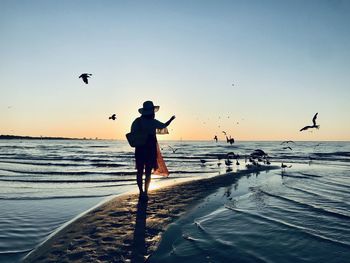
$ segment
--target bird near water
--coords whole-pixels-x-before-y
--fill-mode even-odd
[[[88,77],[89,79],[92,75],[93,74],[86,73],[82,73],[79,77],[79,78],[83,78],[82,79],[85,84],[88,84]]]
[[[313,128],[319,129],[320,125],[316,125],[316,121],[318,113],[316,113],[313,118],[312,120],[313,124],[314,125],[310,125],[303,127],[301,130],[300,128],[300,132],[303,131]]]

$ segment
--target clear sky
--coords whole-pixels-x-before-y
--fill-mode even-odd
[[[152,100],[161,107],[155,118],[165,122],[173,113],[177,117],[170,128],[170,134],[162,137],[166,139],[211,139],[216,134],[222,138],[222,129],[238,140],[350,140],[350,1],[299,1],[295,0],[257,1],[219,1],[190,0],[178,1],[59,1],[53,0],[33,1],[0,0],[0,134],[33,135],[124,139],[134,118],[139,115],[137,111],[145,100]],[[298,132],[301,127],[312,123],[311,119],[317,111],[321,129],[313,132]],[[86,86],[78,77],[83,71],[94,74]],[[113,113],[117,114],[116,122],[107,119]]]

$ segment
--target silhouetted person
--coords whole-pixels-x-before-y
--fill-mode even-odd
[[[87,83],[88,85],[88,78],[89,78],[93,75],[88,73],[84,73],[79,76],[79,78],[83,78],[82,79],[86,85]]]
[[[109,119],[114,120],[116,120],[116,114],[113,114],[113,115],[109,117]]]
[[[140,194],[140,198],[147,199],[148,197],[147,195],[149,186],[151,181],[151,175],[152,169],[158,169],[157,158],[157,144],[156,131],[159,133],[163,133],[163,130],[176,118],[173,115],[165,124],[155,119],[155,113],[159,110],[160,106],[154,106],[153,101],[146,101],[143,103],[143,107],[138,110],[141,115],[140,117],[136,118],[132,124],[131,129],[131,133],[143,133],[147,135],[147,139],[144,145],[135,147],[135,154],[137,174],[137,183],[139,190]],[[143,189],[142,176],[145,171],[145,182],[144,191]]]
[[[306,126],[301,129],[300,128],[300,132],[308,129],[313,128],[319,129],[320,126],[318,125],[316,125],[316,121],[318,113],[316,113],[313,118],[312,120],[313,124],[312,126]]]

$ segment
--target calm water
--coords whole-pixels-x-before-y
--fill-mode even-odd
[[[284,150],[279,142],[238,142],[232,146],[225,143],[203,142],[160,142],[164,157],[171,173],[170,179],[214,176],[227,170],[224,163],[218,168],[218,155],[233,151],[242,155],[251,153],[254,149],[261,148],[272,157],[272,162],[278,164],[282,161],[293,166],[282,174],[280,170],[240,179],[237,184],[224,189],[219,189],[202,208],[183,220],[187,223],[176,232],[183,233],[187,239],[180,236],[171,242],[171,248],[163,247],[159,253],[159,257],[173,263],[179,259],[191,261],[196,257],[203,258],[203,262],[226,262],[236,258],[250,263],[258,260],[270,262],[282,262],[294,257],[300,257],[302,261],[317,261],[320,257],[310,255],[310,250],[315,251],[317,255],[329,248],[334,252],[327,254],[333,261],[345,256],[350,258],[349,201],[350,193],[349,187],[350,144],[342,142],[299,142],[291,146],[293,150]],[[18,262],[20,258],[44,240],[61,225],[110,196],[136,189],[134,168],[133,151],[125,142],[107,141],[57,141],[1,140],[0,145],[0,241],[0,262]],[[200,158],[207,161],[205,166],[201,165]],[[168,145],[178,149],[174,154]],[[241,161],[240,169],[244,169],[244,160]],[[236,164],[231,167],[237,169]]]

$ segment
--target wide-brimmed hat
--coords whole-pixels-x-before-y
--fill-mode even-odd
[[[148,115],[153,114],[153,113],[158,111],[160,107],[161,106],[154,106],[153,102],[151,101],[145,101],[143,104],[143,108],[138,109],[139,113],[143,115]]]

